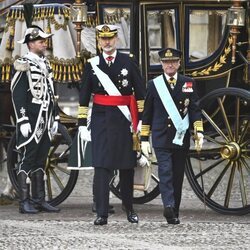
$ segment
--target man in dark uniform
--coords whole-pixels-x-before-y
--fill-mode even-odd
[[[57,212],[60,210],[52,206],[45,201],[45,186],[44,181],[46,180],[45,167],[46,161],[51,143],[50,144],[51,137],[57,133],[59,116],[55,106],[55,99],[52,72],[49,62],[44,56],[46,48],[46,39],[52,36],[52,34],[46,34],[39,26],[31,26],[26,30],[24,38],[19,42],[28,46],[29,52],[21,58],[15,61],[14,65],[16,72],[11,84],[12,99],[16,117],[16,129],[17,137],[16,147],[20,150],[21,154],[17,175],[20,199],[20,213],[37,213],[38,211]],[[32,184],[32,200],[30,197],[30,180]]]
[[[182,75],[176,72],[180,66],[181,51],[174,49],[168,48],[160,51],[159,54],[164,73],[161,75],[149,81],[145,100],[144,111],[142,120],[141,139],[142,152],[147,156],[150,152],[149,135],[152,130],[152,142],[158,163],[159,185],[164,207],[164,214],[169,224],[179,224],[179,209],[181,198],[181,193],[184,174],[185,162],[190,144],[190,134],[188,129],[193,125],[197,140],[195,145],[201,149],[203,141],[203,126],[201,118],[201,112],[196,103],[198,99],[195,83],[193,79]]]
[[[137,65],[132,58],[128,55],[120,53],[116,50],[117,38],[117,27],[113,25],[99,25],[97,28],[98,41],[103,53],[90,59],[85,67],[79,99],[79,109],[78,116],[80,137],[84,140],[91,140],[86,126],[87,122],[87,115],[88,107],[91,95],[93,94],[93,105],[91,119],[92,164],[95,169],[94,179],[95,189],[94,188],[96,203],[97,217],[93,224],[98,225],[102,225],[107,224],[109,201],[109,187],[110,177],[115,169],[119,169],[119,173],[121,189],[122,202],[127,214],[128,221],[132,223],[138,223],[138,215],[134,212],[132,203],[133,195],[133,186],[134,168],[136,165],[136,152],[137,148],[135,134],[137,132],[138,120],[138,110],[140,114],[143,110],[145,87]]]

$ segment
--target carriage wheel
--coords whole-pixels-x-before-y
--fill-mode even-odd
[[[218,89],[208,94],[200,100],[200,105],[202,110],[204,125],[204,136],[205,140],[203,148],[201,152],[197,153],[191,145],[190,151],[186,166],[186,175],[195,193],[207,206],[216,211],[225,214],[242,215],[250,212],[250,119],[250,92],[242,89],[232,88]]]
[[[70,170],[67,169],[68,156],[69,152],[69,145],[71,144],[72,140],[65,126],[59,124],[58,128],[58,132],[52,141],[52,144],[48,156],[45,169],[47,174],[46,189],[46,198],[51,205],[56,206],[65,200],[69,196],[73,189],[76,183],[78,176],[78,171]],[[11,139],[8,147],[7,158],[7,166],[10,179],[16,191],[18,191],[17,175],[16,174],[17,164],[20,158],[20,155],[18,151],[15,147],[16,141],[16,135],[15,132]]]
[[[133,203],[136,204],[143,204],[149,202],[158,196],[160,192],[159,189],[159,184],[158,171],[156,159],[154,154],[152,154],[151,157],[151,175],[149,187],[145,190],[141,189],[138,185],[134,188],[133,197]],[[119,174],[120,173],[116,172],[110,183],[110,189],[120,200],[121,198],[120,185],[119,178]]]

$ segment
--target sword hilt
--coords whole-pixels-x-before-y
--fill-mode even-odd
[[[199,152],[201,151],[201,148],[199,142],[200,139],[197,134],[197,130],[198,129],[194,128],[194,133],[195,147],[196,151]]]

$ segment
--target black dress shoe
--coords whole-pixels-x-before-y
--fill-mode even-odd
[[[115,212],[114,207],[111,205],[109,205],[108,210],[109,215],[110,214],[114,214]],[[96,213],[96,202],[93,202],[92,208],[92,212],[95,213]]]
[[[39,210],[40,211],[42,211],[50,213],[56,213],[60,212],[60,209],[51,205],[45,201],[43,201],[43,202],[35,204],[35,208]]]
[[[180,224],[180,220],[178,218],[174,218],[172,219],[167,219],[168,224],[174,224],[177,225],[175,224]]]
[[[128,211],[127,209],[127,218],[130,223],[138,223],[139,221],[139,219],[137,215],[134,211],[135,210],[130,210]]]
[[[164,216],[166,219],[169,225],[170,224],[180,224],[180,221],[176,215],[174,208],[175,207],[170,206],[166,206],[164,209]]]
[[[107,223],[107,218],[105,217],[97,217],[94,222],[94,225],[106,225]]]

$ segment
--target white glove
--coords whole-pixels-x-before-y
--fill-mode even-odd
[[[140,133],[141,131],[142,124],[142,120],[139,120],[137,127],[137,133]]]
[[[23,137],[27,138],[30,132],[31,134],[32,130],[31,132],[31,127],[30,123],[24,123],[26,124],[22,124],[20,127],[21,135],[22,133]]]
[[[195,148],[198,152],[199,151],[202,149],[203,143],[203,139],[204,137],[202,133],[198,132],[197,133],[195,141]]]
[[[56,134],[58,130],[58,121],[54,121],[52,126],[50,130],[50,131],[52,135],[52,136],[56,135]]]
[[[143,154],[137,153],[137,166],[144,167],[146,166],[150,166],[150,164],[148,160]]]
[[[87,128],[86,126],[79,126],[78,130],[79,132],[80,138],[85,141],[91,141],[91,137],[90,132]]]
[[[148,158],[149,158],[149,153],[151,153],[151,147],[149,141],[142,141],[141,144],[141,150],[144,155]]]

